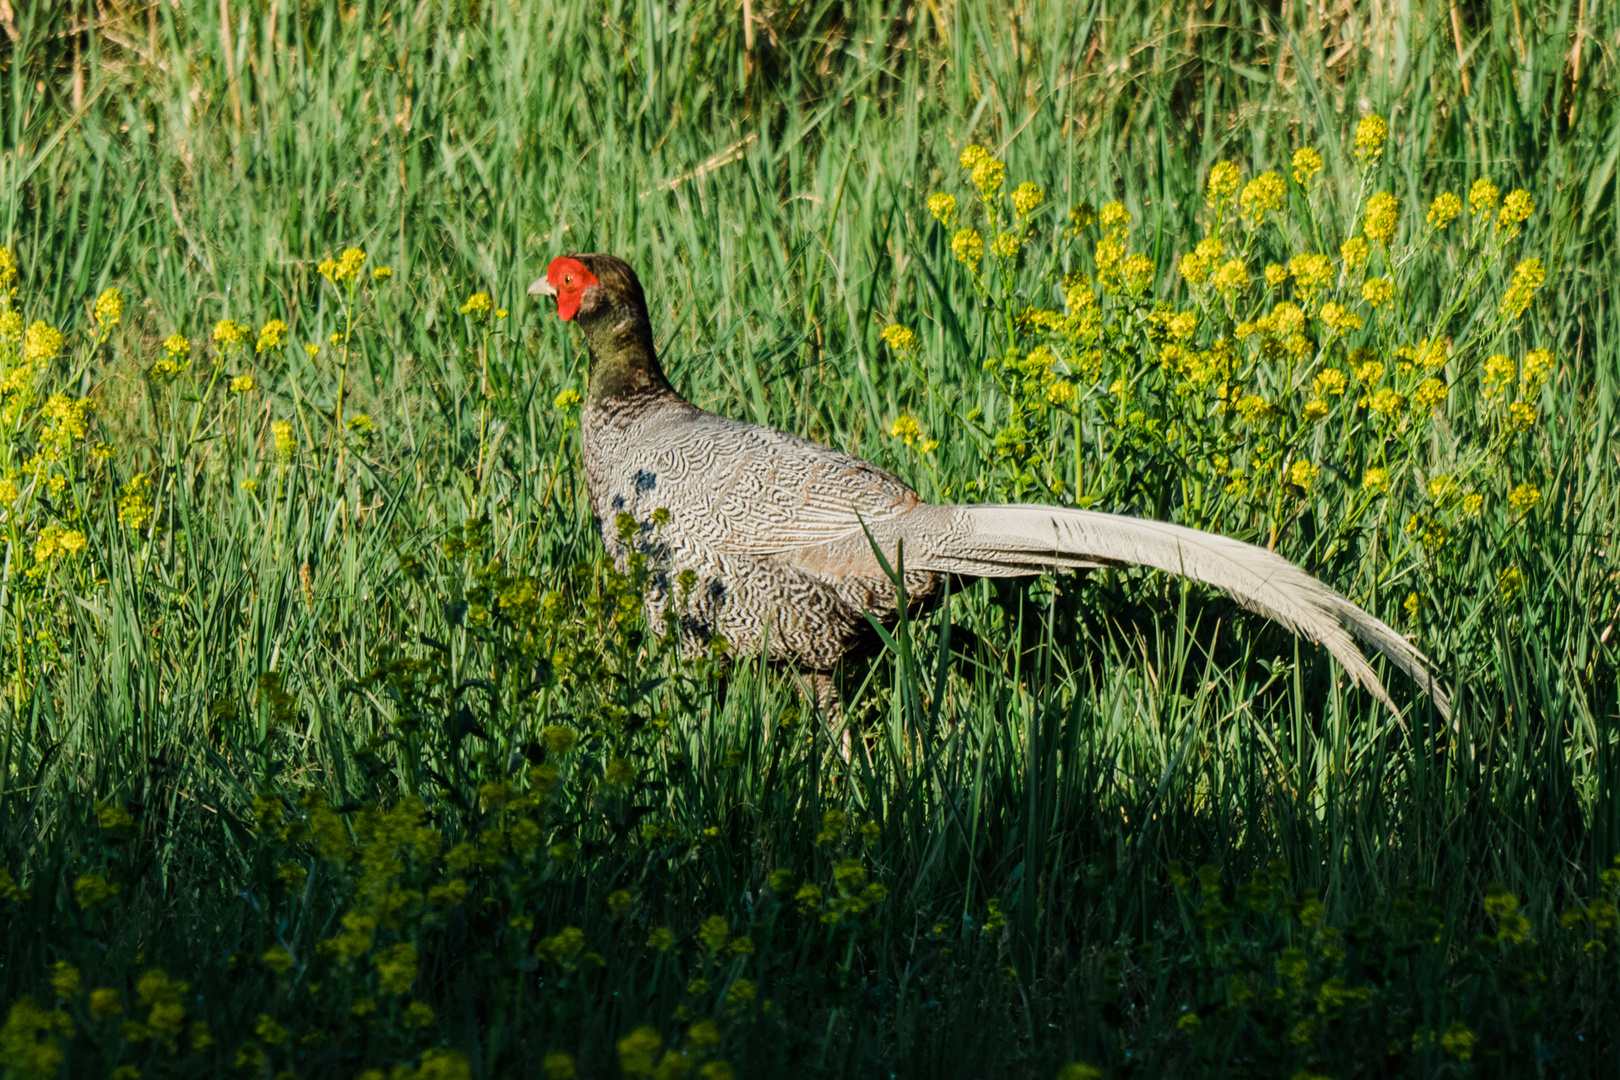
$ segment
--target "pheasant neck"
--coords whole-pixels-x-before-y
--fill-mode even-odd
[[[636,319],[633,315],[610,325],[608,320],[602,320],[587,332],[587,342],[591,363],[588,392],[592,404],[649,396],[676,395],[657,360],[646,319]]]

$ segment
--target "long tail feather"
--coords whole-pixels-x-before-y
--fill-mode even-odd
[[[1224,589],[1246,607],[1327,648],[1357,684],[1364,687],[1399,717],[1400,713],[1351,635],[1381,652],[1428,691],[1441,715],[1450,718],[1450,701],[1423,656],[1395,630],[1280,555],[1240,541],[1167,523],[1088,511],[1033,505],[921,506],[889,523],[895,539],[903,540],[906,568],[984,577],[1021,576],[1056,567],[1148,566]]]

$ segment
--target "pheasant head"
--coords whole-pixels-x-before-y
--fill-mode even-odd
[[[553,258],[544,276],[532,282],[528,294],[555,298],[560,319],[575,322],[584,333],[591,360],[589,395],[593,401],[673,392],[656,358],[645,296],[635,273],[626,262],[607,254],[580,253]]]

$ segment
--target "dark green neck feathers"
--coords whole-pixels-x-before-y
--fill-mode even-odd
[[[615,398],[627,398],[673,392],[657,360],[648,323],[644,313],[639,319],[627,312],[626,317],[616,320],[610,317],[595,319],[585,328],[590,360],[588,395],[593,403]]]
[[[633,271],[624,261],[608,255],[577,255],[598,281],[585,291],[576,319],[586,337],[591,362],[588,395],[592,404],[651,396],[676,395],[657,360],[644,293]]]

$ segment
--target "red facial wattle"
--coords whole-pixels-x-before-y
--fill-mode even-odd
[[[566,321],[573,319],[577,312],[585,289],[600,282],[579,260],[568,257],[558,257],[549,264],[546,274],[547,281],[555,291],[559,317]]]

